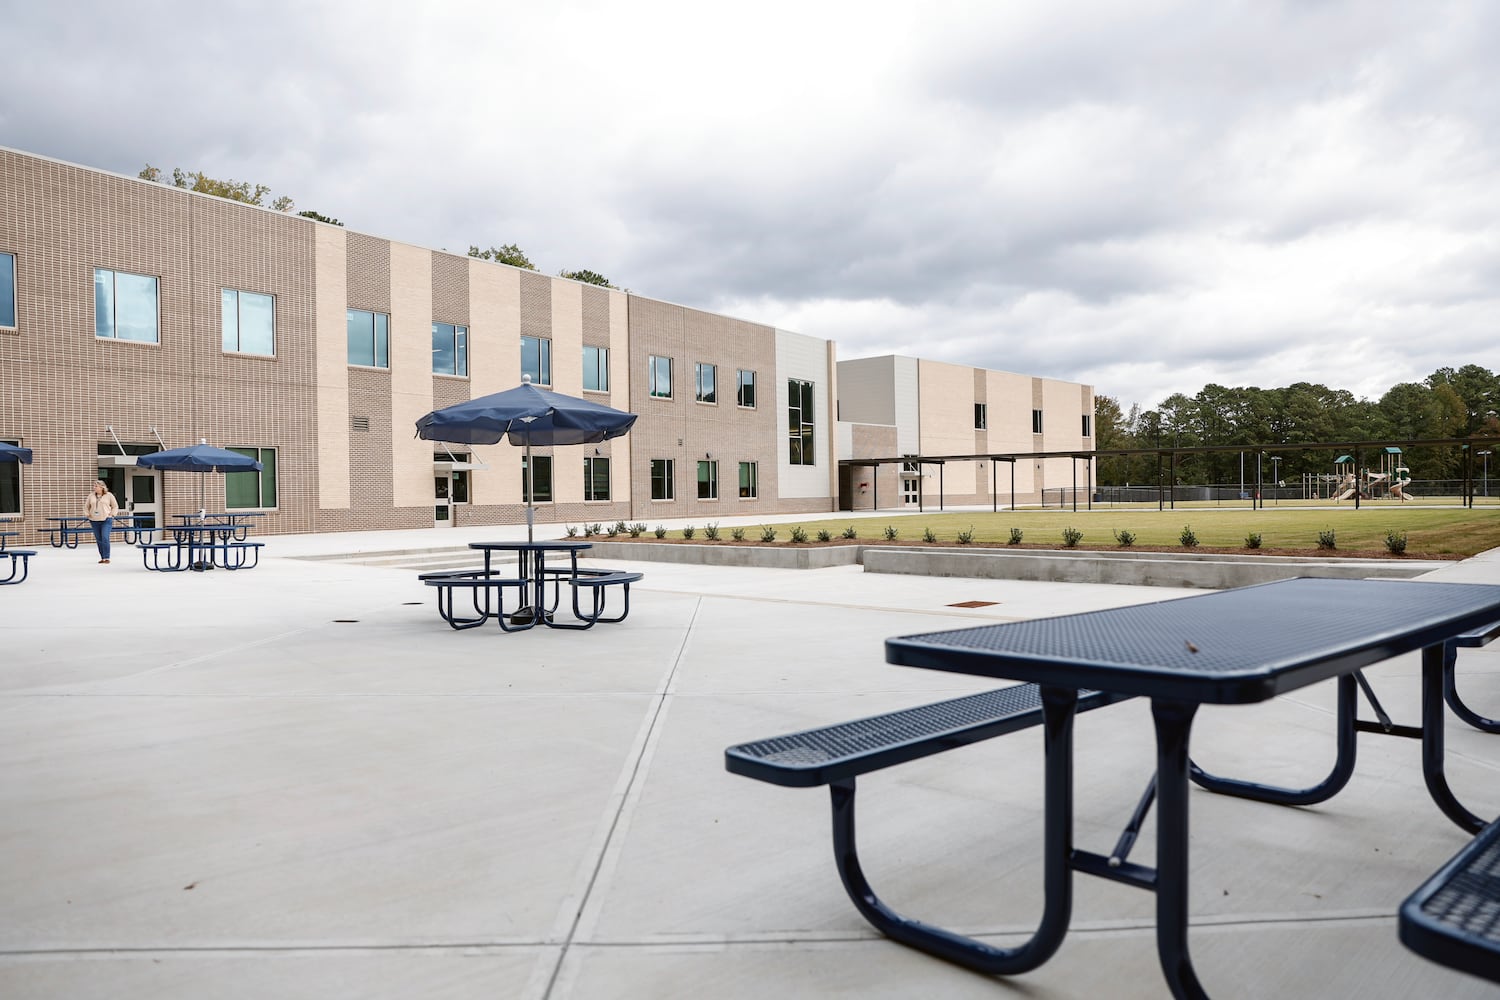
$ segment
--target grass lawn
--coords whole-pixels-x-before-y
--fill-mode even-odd
[[[887,528],[894,528],[898,544],[921,543],[929,529],[939,545],[955,545],[960,533],[972,531],[971,544],[1008,545],[1014,528],[1022,532],[1021,548],[1062,548],[1064,528],[1082,532],[1078,549],[1118,548],[1117,530],[1135,534],[1134,548],[1182,550],[1181,533],[1189,525],[1202,550],[1246,552],[1246,537],[1255,532],[1261,536],[1261,550],[1270,554],[1303,554],[1319,551],[1319,533],[1333,531],[1336,549],[1328,555],[1388,556],[1387,535],[1405,533],[1407,558],[1463,558],[1500,545],[1500,509],[1394,507],[1369,504],[1357,511],[1351,506],[1337,509],[1185,507],[1172,510],[1114,508],[1072,511],[1032,510],[905,514],[851,520],[832,516],[774,525],[777,545],[789,541],[796,526],[806,533],[808,545],[816,545],[819,531],[827,531],[836,542],[852,527],[861,542],[886,542]],[[744,541],[761,543],[763,529],[753,526],[744,528]],[[697,526],[693,540],[704,541],[704,526]],[[684,533],[672,530],[666,537],[680,540]],[[720,528],[720,540],[730,540],[730,531]]]

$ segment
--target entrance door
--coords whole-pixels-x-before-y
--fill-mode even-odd
[[[916,462],[904,462],[902,467],[901,486],[901,497],[903,505],[918,505],[920,501],[919,495],[921,486],[920,472]]]
[[[157,527],[160,511],[159,504],[158,473],[131,468],[125,478],[125,495],[121,500],[127,512],[150,519],[137,523],[144,527]]]
[[[434,476],[435,500],[435,527],[452,527],[452,512],[450,490],[450,480],[447,474]]]

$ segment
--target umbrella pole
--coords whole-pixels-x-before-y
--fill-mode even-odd
[[[525,447],[527,480],[526,487],[526,518],[528,533],[527,542],[533,542],[534,500],[534,469],[531,451],[531,446],[529,438]]]

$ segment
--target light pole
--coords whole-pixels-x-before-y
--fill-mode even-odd
[[[1487,498],[1487,467],[1488,457],[1493,453],[1489,450],[1482,450],[1475,453],[1483,459],[1482,484],[1482,495]]]
[[[1273,464],[1273,482],[1278,489],[1280,485],[1279,468],[1279,464],[1282,459],[1278,456],[1271,456],[1270,459]],[[1278,492],[1276,501],[1279,506],[1279,494]]]

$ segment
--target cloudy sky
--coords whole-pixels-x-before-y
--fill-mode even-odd
[[[1489,0],[994,2],[604,2],[472,0],[217,3],[0,0],[8,67],[0,98],[0,144],[133,176],[145,163],[262,183],[357,230],[440,249],[517,243],[543,271],[590,268],[634,292],[836,340],[843,358],[895,353],[1088,382],[1128,407],[1204,386],[1323,382],[1369,398],[1446,365],[1500,365],[1500,5]]]

